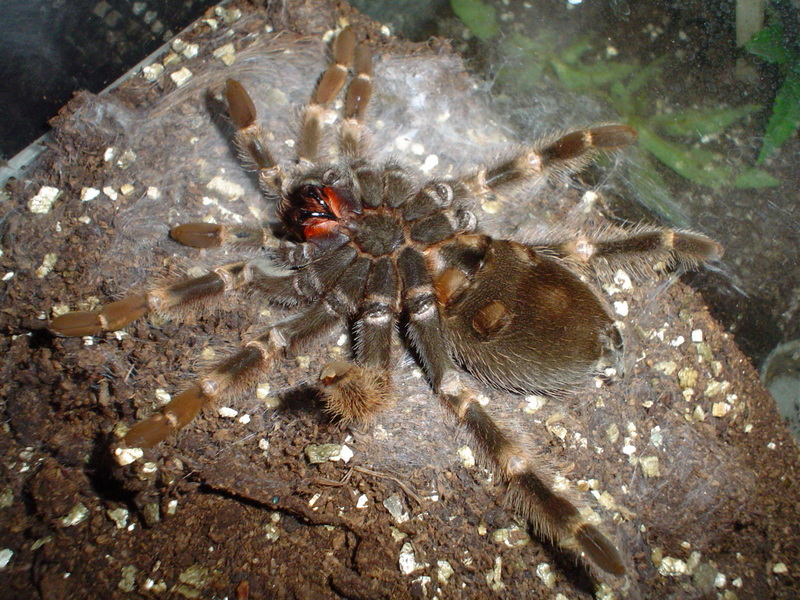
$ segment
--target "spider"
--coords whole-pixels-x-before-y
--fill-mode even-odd
[[[60,336],[83,336],[118,330],[149,313],[184,313],[214,302],[232,290],[245,289],[259,299],[297,309],[294,315],[278,322],[203,375],[156,414],[132,426],[123,439],[128,446],[152,447],[191,422],[206,405],[251,385],[289,351],[345,321],[353,331],[353,361],[325,364],[318,378],[326,410],[344,423],[366,423],[394,402],[391,383],[392,339],[399,333],[417,359],[441,405],[472,435],[486,463],[505,480],[515,504],[539,533],[617,577],[626,572],[621,554],[600,528],[587,522],[571,499],[553,489],[548,475],[514,433],[496,422],[483,407],[463,371],[496,388],[516,393],[558,393],[607,368],[621,369],[623,338],[604,300],[580,275],[609,261],[649,273],[665,266],[692,267],[723,255],[719,244],[698,233],[643,226],[624,232],[610,231],[529,245],[482,234],[471,208],[478,199],[533,181],[570,174],[586,166],[597,153],[619,150],[635,141],[636,131],[624,124],[601,125],[529,146],[460,177],[419,182],[397,162],[377,164],[368,158],[365,114],[372,92],[372,58],[366,46],[357,44],[353,30],[345,27],[332,42],[332,58],[304,111],[293,163],[281,166],[272,155],[251,98],[239,82],[228,79],[225,94],[242,160],[258,170],[260,186],[268,197],[278,197],[278,214],[287,234],[279,245],[265,228],[201,223],[182,224],[169,231],[172,238],[183,245],[200,248],[234,246],[255,249],[254,258],[221,266],[202,276],[152,288],[88,312],[69,312],[50,321],[49,328]],[[337,156],[328,158],[323,144],[332,103],[343,92],[344,100],[336,136]]]

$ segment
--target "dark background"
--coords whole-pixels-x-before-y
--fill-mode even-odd
[[[8,160],[48,130],[47,121],[80,89],[99,92],[201,15],[204,10],[217,3],[212,0],[6,0],[2,4],[4,26],[0,28],[0,115],[0,159]]]

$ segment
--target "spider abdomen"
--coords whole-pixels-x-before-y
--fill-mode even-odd
[[[575,275],[556,261],[516,242],[487,238],[489,242],[482,260],[466,278],[457,293],[450,297],[439,296],[442,320],[456,358],[472,373],[493,386],[524,393],[561,389],[580,382],[606,362],[615,362],[622,345],[613,320],[601,299]]]

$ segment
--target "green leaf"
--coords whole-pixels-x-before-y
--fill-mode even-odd
[[[651,118],[650,122],[658,125],[661,130],[668,134],[677,136],[708,135],[719,133],[740,119],[761,109],[760,106],[751,104],[738,107],[728,108],[696,109],[690,109],[674,113],[657,115]]]
[[[780,185],[781,181],[763,170],[752,168],[738,174],[734,181],[734,187],[741,189],[772,187]]]
[[[504,49],[501,53],[502,56],[511,56],[521,53],[531,53],[535,55],[544,62],[553,53],[557,40],[552,31],[546,31],[542,32],[538,32],[535,37],[529,37],[517,32],[512,32],[508,35],[503,37],[501,43]]]
[[[620,82],[615,82],[609,87],[610,99],[615,109],[619,114],[629,116],[635,114],[636,111],[633,99],[626,86]]]
[[[721,162],[717,155],[701,148],[691,148],[665,140],[646,128],[639,128],[639,142],[660,161],[683,177],[699,184],[714,187],[721,187],[732,184],[732,169]]]
[[[665,61],[667,57],[663,56],[648,64],[644,68],[640,69],[636,73],[625,86],[629,94],[633,94],[639,90],[641,86],[658,77],[661,71],[661,66]]]
[[[504,57],[503,63],[496,76],[496,82],[498,86],[504,93],[517,94],[530,93],[543,75],[545,62],[542,58],[543,47],[538,43],[538,39],[532,39],[519,34],[513,34],[500,42],[500,55]]]
[[[483,41],[488,41],[498,35],[499,31],[499,27],[497,21],[496,9],[480,0],[451,0],[451,6],[454,12],[459,18],[476,37]]]
[[[635,149],[634,155],[629,174],[631,182],[631,188],[636,195],[638,201],[649,210],[675,227],[684,228],[690,228],[690,223],[681,206],[675,202],[667,186],[659,172],[654,167],[646,152],[642,149]]]
[[[532,92],[542,76],[543,72],[542,66],[533,58],[524,58],[522,59],[509,62],[500,69],[497,75],[496,80],[498,87],[508,94],[524,94]]]
[[[745,44],[745,49],[749,52],[769,62],[780,64],[786,63],[790,58],[789,52],[783,43],[783,39],[781,27],[777,24],[764,28],[753,36],[750,41]]]
[[[505,36],[501,41],[501,50],[500,55],[504,57],[510,56],[514,56],[521,53],[527,53],[540,54],[542,50],[541,46],[537,43],[537,39],[528,37],[517,32],[513,32],[509,36]]]
[[[635,70],[636,65],[628,63],[622,63],[599,61],[591,64],[581,63],[574,65],[569,65],[557,59],[552,59],[551,64],[559,80],[567,87],[573,90],[590,91],[595,91],[599,88],[606,87],[615,82],[623,80]]]
[[[558,52],[560,59],[565,63],[571,65],[575,65],[579,63],[581,56],[587,52],[592,46],[589,38],[584,38],[572,44],[566,48]]]
[[[756,163],[760,164],[773,155],[791,136],[800,125],[800,60],[788,72],[785,80],[777,94],[773,106],[773,111],[767,126],[763,145]]]

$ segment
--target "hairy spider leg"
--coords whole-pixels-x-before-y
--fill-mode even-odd
[[[319,377],[327,412],[338,418],[345,424],[353,422],[364,424],[369,423],[376,414],[392,405],[396,401],[391,389],[391,358],[392,338],[396,323],[398,283],[393,261],[388,255],[373,261],[365,289],[365,296],[354,324],[354,344],[355,364],[337,360],[324,366]]]
[[[348,85],[345,101],[339,139],[339,150],[341,155],[345,157],[359,157],[364,155],[364,148],[365,128],[364,124],[366,110],[372,94],[372,61],[371,54],[368,48],[360,44],[356,46],[354,60],[354,76]]]
[[[226,96],[229,114],[236,128],[234,142],[239,150],[240,160],[246,165],[256,168],[259,172],[259,181],[262,188],[267,194],[279,194],[284,176],[283,170],[272,155],[263,126],[258,120],[254,102],[245,89],[239,82],[233,79],[228,79],[226,83]]]
[[[234,142],[239,151],[239,157],[242,163],[258,170],[260,184],[265,193],[274,195],[279,194],[284,176],[283,170],[274,158],[270,150],[263,127],[258,120],[254,103],[244,87],[236,80],[228,79],[226,85],[226,95],[229,114],[236,128]],[[225,245],[256,248],[262,247],[273,237],[268,230],[258,227],[249,227],[201,222],[190,222],[171,228],[170,235],[173,239],[186,246],[200,248],[219,247]]]
[[[336,36],[332,46],[332,61],[319,80],[310,102],[306,105],[297,146],[297,159],[299,163],[316,164],[320,150],[320,144],[328,105],[337,97],[347,81],[350,66],[352,65],[355,51],[355,35],[351,28],[347,27]]]
[[[297,315],[274,326],[265,334],[245,343],[240,351],[218,364],[192,386],[177,396],[155,415],[134,425],[125,436],[124,440],[127,445],[151,447],[193,420],[202,409],[222,396],[237,392],[250,386],[269,369],[283,352],[291,349],[301,342],[324,334],[334,325],[354,313],[363,299],[364,284],[370,267],[370,259],[358,256],[355,250],[347,246],[343,246],[303,268],[276,273],[268,273],[255,268],[248,284],[272,301],[290,303],[302,302],[314,304]],[[341,277],[346,269],[353,277]]]
[[[202,222],[191,222],[182,224],[172,228],[169,233],[170,237],[183,245],[196,248],[207,248],[229,246],[255,249],[264,247],[273,239],[269,230],[259,227],[250,227],[227,224],[221,224]]]
[[[272,328],[266,334],[246,342],[242,348],[228,359],[220,363],[190,387],[176,396],[157,413],[133,425],[122,439],[126,445],[134,447],[150,447],[154,446],[179,429],[190,423],[205,406],[209,405],[222,396],[250,385],[262,374],[270,368],[287,347],[325,330],[337,321],[338,317],[327,313],[322,305],[317,305]]]
[[[477,169],[461,178],[460,183],[472,197],[480,197],[498,189],[519,184],[553,175],[561,176],[579,171],[590,163],[598,152],[618,150],[634,142],[637,136],[636,132],[631,126],[620,124],[611,124],[569,133],[561,137],[540,143],[535,146],[522,148],[516,152],[489,165]]]
[[[239,157],[242,163],[258,170],[260,185],[266,194],[276,195],[280,193],[284,172],[271,153],[263,127],[258,120],[254,103],[244,87],[236,80],[228,79],[226,85],[226,95],[229,114],[236,128],[234,142],[239,151]],[[266,229],[258,227],[246,227],[228,224],[218,224],[202,222],[189,222],[170,229],[170,235],[173,239],[186,246],[200,248],[220,247],[224,245],[255,248],[264,247],[272,237],[271,233]]]
[[[341,247],[294,270],[282,269],[266,261],[237,262],[219,267],[202,276],[179,281],[113,302],[93,311],[74,311],[58,316],[49,323],[49,329],[59,335],[70,337],[93,335],[121,329],[138,319],[152,312],[168,315],[180,315],[192,310],[207,308],[217,302],[227,292],[248,286],[258,290],[268,300],[286,305],[294,305],[304,301],[313,301],[330,288],[355,257],[356,250],[346,247]]]
[[[141,317],[151,312],[162,313],[180,313],[200,305],[208,305],[227,291],[241,287],[249,282],[252,276],[252,271],[246,263],[238,262],[219,267],[204,275],[155,288],[141,294],[133,295],[108,304],[94,311],[74,311],[58,316],[49,323],[49,329],[55,333],[69,337],[97,335],[104,332],[120,330]]]
[[[701,234],[686,230],[676,230],[652,226],[640,225],[625,231],[606,229],[590,234],[573,236],[569,239],[530,244],[538,250],[542,250],[563,259],[576,266],[622,266],[631,268],[637,274],[647,274],[655,270],[670,270],[677,266],[686,269],[695,268],[701,263],[720,259],[724,253],[723,246]]]
[[[567,549],[584,553],[588,560],[603,570],[616,576],[624,575],[625,569],[621,556],[614,544],[596,527],[585,520],[573,500],[555,492],[546,472],[538,470],[534,455],[526,448],[508,431],[501,427],[481,405],[473,392],[464,386],[454,366],[450,366],[441,376],[442,383],[439,389],[439,398],[446,409],[464,426],[468,429],[477,443],[484,458],[507,483],[510,496],[516,510],[527,517],[537,532]]]
[[[422,360],[423,366],[443,406],[472,434],[488,463],[503,477],[518,508],[542,534],[567,548],[582,550],[592,562],[609,573],[620,576],[625,571],[620,555],[615,546],[595,527],[584,520],[574,503],[565,497],[556,493],[537,470],[529,453],[512,434],[499,426],[479,403],[472,392],[463,385],[457,369],[451,358],[451,350],[441,322],[434,285],[424,267],[425,257],[415,249],[406,248],[398,259],[398,266],[404,287],[403,306],[408,315],[409,338]]]

